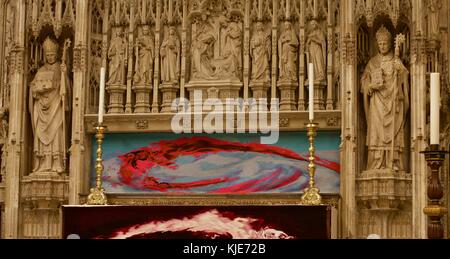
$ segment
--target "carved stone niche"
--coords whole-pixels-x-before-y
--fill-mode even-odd
[[[367,59],[363,58],[358,62],[360,98],[361,124],[361,135],[365,139],[364,148],[362,144],[358,151],[363,156],[360,165],[366,167],[358,169],[362,172],[356,176],[356,198],[359,211],[363,211],[367,217],[366,223],[378,228],[377,233],[384,238],[409,237],[411,226],[401,229],[398,224],[402,225],[411,220],[412,191],[412,173],[408,172],[407,159],[410,144],[406,141],[410,127],[408,122],[409,112],[409,72],[401,60],[404,50],[405,36],[397,33],[404,31],[402,26],[396,29],[388,18],[380,16],[375,19],[375,25],[372,36],[364,30],[359,30],[357,45],[362,47],[358,48],[358,57],[371,57]],[[364,233],[370,227],[367,225],[359,225],[360,233]],[[390,103],[392,110],[386,109],[385,103]],[[396,227],[401,232],[388,232]],[[395,89],[391,93],[389,89]],[[376,224],[372,224],[375,219]]]
[[[68,201],[68,197],[69,177],[65,175],[58,175],[47,173],[34,173],[24,177],[22,181],[22,195],[21,197],[23,205],[23,238],[60,238],[60,213],[59,209],[62,204],[66,204]]]
[[[190,59],[190,81],[185,85],[191,98],[195,90],[201,90],[204,97],[209,88],[214,87],[218,89],[219,93],[219,98],[224,102],[226,98],[237,98],[243,85],[242,80],[242,71],[243,19],[243,14],[241,9],[234,9],[224,1],[219,2],[213,1],[203,1],[203,3],[189,13],[189,18],[191,22],[191,34]]]
[[[124,94],[126,90],[125,79],[126,81],[126,69],[125,64],[127,43],[124,37],[123,28],[121,27],[113,27],[110,45],[108,49],[108,55],[109,69],[109,73],[108,80],[106,84],[106,91],[108,91],[110,98],[108,108],[108,113],[124,113]]]
[[[279,62],[279,79],[277,86],[280,91],[280,110],[285,111],[296,110],[296,101],[295,94],[298,87],[298,63],[299,41],[298,36],[294,28],[295,27],[291,21],[285,20],[282,24],[280,31],[281,33],[278,42],[279,50],[278,48]]]
[[[272,45],[271,40],[270,25],[265,24],[263,21],[257,21],[254,26],[252,36],[250,42],[251,71],[251,78],[249,86],[252,90],[253,94],[253,98],[258,99],[267,99],[268,95],[268,91],[271,86],[271,51]]]
[[[134,113],[150,113],[150,100],[151,92],[153,88],[152,84],[153,72],[154,48],[154,37],[152,33],[149,25],[140,25],[137,29],[137,36],[135,45],[135,69],[133,79],[133,85],[132,90],[134,91],[136,100],[135,108]]]
[[[162,82],[159,88],[162,94],[161,112],[172,112],[172,102],[177,98],[177,94],[180,88],[179,83],[181,72],[180,64],[181,54],[181,43],[179,35],[177,31],[176,26],[171,25],[166,27],[164,34],[163,40],[160,48],[161,64],[161,80]]]

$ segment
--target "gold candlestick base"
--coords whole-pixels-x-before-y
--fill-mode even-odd
[[[97,131],[96,137],[98,146],[97,151],[97,156],[95,170],[96,168],[96,187],[90,189],[90,193],[87,198],[87,205],[107,205],[107,199],[106,195],[102,186],[102,176],[104,168],[102,162],[102,145],[104,137],[104,134],[106,127],[99,123],[95,128]]]
[[[91,188],[90,190],[90,194],[88,196],[86,205],[107,205],[107,198],[103,188],[100,189],[96,188]]]
[[[314,162],[315,158],[315,152],[314,141],[317,134],[318,124],[311,122],[306,124],[307,132],[307,137],[308,135],[310,145],[309,150],[309,163],[308,170],[310,178],[309,183],[309,187],[306,188],[301,198],[301,203],[304,205],[322,205],[322,198],[320,194],[320,190],[315,186],[315,171],[316,167]]]
[[[309,187],[305,189],[304,193],[301,198],[301,201],[302,205],[309,205],[313,206],[318,205],[323,205],[322,200],[322,198],[320,194],[320,190],[318,188],[314,187],[313,188]]]

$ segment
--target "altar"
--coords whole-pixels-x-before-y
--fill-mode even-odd
[[[327,205],[317,206],[299,206],[295,205],[267,206],[62,206],[62,238],[77,237],[84,239],[328,239],[332,237],[331,223],[332,219],[332,207]]]

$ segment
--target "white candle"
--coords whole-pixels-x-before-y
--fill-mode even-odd
[[[440,73],[431,73],[430,84],[430,145],[438,145],[439,141],[440,115]]]
[[[99,105],[98,120],[99,124],[103,123],[104,108],[104,104],[105,86],[105,68],[103,67],[101,68],[100,79],[100,86],[99,101]]]
[[[313,64],[311,63],[309,63],[308,70],[309,88],[309,120],[312,122],[314,119],[314,71]]]

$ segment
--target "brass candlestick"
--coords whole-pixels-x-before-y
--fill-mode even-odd
[[[97,156],[95,170],[96,168],[96,187],[90,189],[90,193],[87,199],[87,205],[107,205],[107,199],[106,195],[102,186],[102,176],[104,168],[102,162],[102,145],[104,137],[105,128],[102,124],[98,124],[95,128],[97,132],[96,137],[98,146],[97,149]]]
[[[320,194],[320,190],[315,186],[315,171],[316,167],[314,162],[315,158],[314,159],[315,153],[314,141],[317,134],[318,124],[311,122],[306,125],[307,131],[307,137],[308,135],[310,145],[309,150],[309,163],[308,170],[310,178],[309,181],[309,186],[305,189],[304,193],[301,198],[302,205],[322,205],[322,198]]]
[[[428,224],[428,239],[444,239],[444,228],[441,219],[447,212],[447,209],[443,206],[442,206],[440,201],[444,195],[442,186],[439,177],[439,171],[445,159],[445,155],[449,152],[441,149],[439,145],[430,145],[428,149],[422,152],[425,156],[428,165],[431,169],[431,176],[428,181],[427,194],[429,199],[428,204],[423,211],[427,215],[429,219]]]

